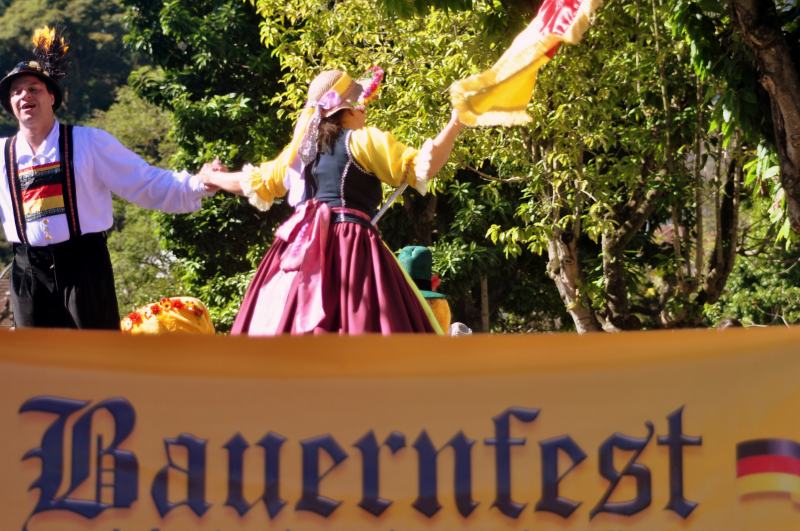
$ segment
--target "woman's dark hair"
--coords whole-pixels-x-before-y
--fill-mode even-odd
[[[347,109],[342,109],[332,115],[322,119],[319,126],[318,139],[318,153],[331,153],[335,142],[342,130],[342,121],[346,113]]]

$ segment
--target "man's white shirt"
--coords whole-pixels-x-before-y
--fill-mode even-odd
[[[107,231],[113,224],[112,192],[122,198],[145,208],[156,209],[171,213],[185,213],[198,210],[204,197],[211,195],[197,178],[186,172],[174,172],[154,167],[124,146],[109,133],[96,128],[75,126],[73,130],[73,160],[78,216],[82,234]],[[22,135],[17,135],[15,146],[19,170],[59,161],[59,124],[57,120],[38,152],[34,153]],[[31,246],[44,246],[69,240],[70,236],[65,213],[25,223],[28,240]],[[16,243],[20,242],[15,224],[5,165],[5,157],[0,156],[0,217],[7,240]],[[2,150],[10,139],[3,139]]]

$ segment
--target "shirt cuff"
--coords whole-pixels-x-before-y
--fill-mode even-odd
[[[414,161],[414,170],[416,181],[413,187],[423,196],[427,194],[428,188],[428,184],[431,180],[430,171],[432,159],[432,155],[433,143],[432,139],[427,139],[420,149]]]
[[[201,197],[203,198],[213,196],[217,191],[213,189],[209,189],[200,179],[197,175],[191,175],[184,171],[183,171],[176,174],[179,179],[184,180],[188,179],[190,189]]]
[[[241,189],[250,204],[261,211],[266,211],[270,209],[273,202],[266,200],[257,193],[257,189],[263,182],[258,168],[250,164],[245,164],[242,169],[244,175],[240,182]]]

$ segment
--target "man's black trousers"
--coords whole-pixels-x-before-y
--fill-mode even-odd
[[[11,277],[11,299],[16,327],[45,327],[99,329],[119,329],[119,316],[112,267],[104,233],[92,233],[77,237],[65,242],[43,247],[34,247],[23,244],[13,244],[14,258]]]

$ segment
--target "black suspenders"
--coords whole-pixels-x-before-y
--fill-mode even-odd
[[[16,136],[7,138],[4,151],[6,174],[11,200],[13,211],[14,221],[19,240],[24,244],[28,244],[27,236],[25,230],[25,226],[24,215],[21,208],[22,202],[21,190],[19,185],[18,174],[18,169],[16,155]]]
[[[62,192],[71,240],[81,235],[78,213],[73,156],[73,126],[60,124],[59,136],[60,171],[62,176]],[[26,225],[16,152],[16,136],[6,139],[4,152],[5,160],[6,176],[10,193],[15,225],[20,243],[29,244],[26,232]]]
[[[59,139],[59,147],[61,167],[63,178],[63,194],[70,235],[70,239],[74,239],[81,235],[79,221],[75,185],[73,157],[74,150],[73,137],[73,125],[68,125],[60,124]]]

